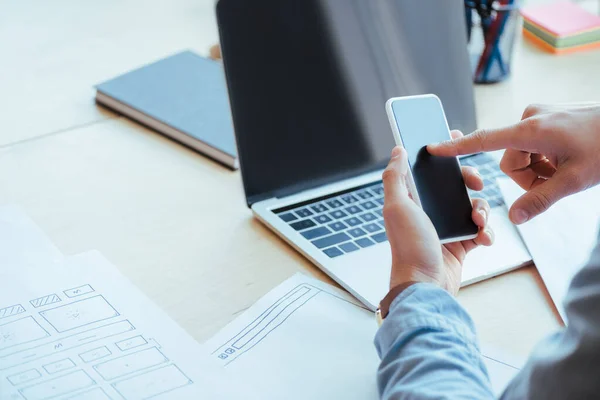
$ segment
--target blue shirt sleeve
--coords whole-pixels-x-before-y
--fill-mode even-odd
[[[478,348],[474,326],[468,314],[448,292],[431,284],[417,283],[405,290],[392,302],[388,316],[377,333],[375,343],[381,362],[377,376],[378,387],[381,399],[483,399],[494,398],[489,379]]]
[[[429,399],[458,398],[481,399],[494,398],[489,380],[477,345],[473,323],[468,315],[450,294],[439,288],[426,284],[416,284],[403,291],[392,303],[389,314],[376,336],[375,344],[381,360],[377,377],[380,396],[384,399]],[[600,244],[593,253],[588,264],[573,279],[565,303],[566,313],[569,323],[566,328],[553,334],[538,345],[525,366],[509,385],[503,394],[502,399],[542,398],[547,400],[560,399],[579,399],[598,398],[600,391],[599,373],[600,369]]]

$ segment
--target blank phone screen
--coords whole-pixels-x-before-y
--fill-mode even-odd
[[[429,154],[426,149],[427,144],[448,140],[449,136],[448,128],[440,101],[435,97],[422,97],[395,101],[391,104],[401,138],[409,158],[409,162],[423,209],[432,221],[441,240],[449,239],[472,235],[479,230],[472,220],[472,206],[462,176],[460,166],[455,157],[436,157]]]

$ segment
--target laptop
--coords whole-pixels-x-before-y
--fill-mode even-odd
[[[375,2],[360,0],[219,0],[216,7],[221,46],[246,200],[256,217],[366,305],[373,310],[389,289],[391,257],[382,215],[383,193],[381,174],[389,159],[394,143],[384,106],[389,97],[433,93],[442,99],[450,127],[470,133],[477,127],[462,0],[383,0]],[[484,193],[494,207],[491,216],[498,241],[493,248],[474,251],[475,264],[465,267],[465,285],[518,267],[529,262],[530,258],[515,228],[511,225],[494,179],[500,174],[496,163],[485,154],[464,159],[468,165],[484,165],[488,187]]]

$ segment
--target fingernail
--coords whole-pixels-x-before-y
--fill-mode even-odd
[[[486,234],[489,238],[492,245],[495,239],[494,234],[492,230],[488,228],[486,228],[485,231]]]
[[[399,156],[401,152],[400,148],[398,147],[394,147],[391,154],[391,158],[395,158]]]
[[[487,221],[487,213],[484,209],[480,209],[478,212],[481,214],[484,219],[484,221]]]
[[[528,214],[525,210],[521,209],[518,209],[513,212],[514,220],[515,224],[521,224],[525,222],[529,219],[529,215]]]

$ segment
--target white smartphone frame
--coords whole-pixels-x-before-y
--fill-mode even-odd
[[[451,138],[450,134],[450,130],[441,101],[435,94],[423,94],[425,95],[420,95],[397,97],[391,98],[387,100],[385,105],[386,111],[390,125],[396,144],[404,148],[404,146],[392,105],[397,102],[405,102],[423,98],[432,98],[436,99],[444,119],[449,140]],[[412,167],[409,161],[409,169],[407,185],[410,193],[417,204],[422,208],[422,204],[420,198],[414,179],[412,172]],[[473,239],[477,237],[478,233],[474,233],[476,234],[463,236],[447,238],[439,241],[443,244]],[[458,157],[455,157],[457,163],[460,168]],[[470,195],[469,198],[471,200]]]

